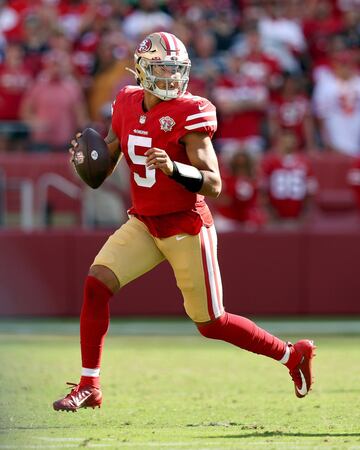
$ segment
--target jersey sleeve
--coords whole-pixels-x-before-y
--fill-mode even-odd
[[[212,138],[217,128],[216,108],[211,102],[203,98],[199,97],[188,103],[187,107],[184,112],[184,118],[181,133],[182,136],[190,132],[195,132],[206,133],[211,138]]]
[[[128,104],[131,100],[131,97],[141,89],[138,86],[128,85],[122,88],[117,94],[115,99],[112,104],[112,113],[114,114],[115,110],[122,109],[129,106]]]

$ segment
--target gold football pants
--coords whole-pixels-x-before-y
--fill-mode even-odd
[[[198,235],[181,234],[165,238],[157,238],[152,236],[145,225],[135,217],[131,217],[126,223],[110,236],[94,260],[93,265],[101,265],[110,269],[117,277],[121,287],[149,271],[165,259],[169,262],[173,269],[178,286],[182,293],[186,312],[191,319],[196,322],[205,322],[221,316],[223,312],[223,301],[221,277],[217,257],[217,238],[214,225],[209,228],[203,227]]]

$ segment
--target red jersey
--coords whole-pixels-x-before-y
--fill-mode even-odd
[[[214,97],[220,102],[224,100],[243,102],[252,102],[255,100],[262,102],[268,99],[268,91],[267,87],[253,79],[248,77],[243,77],[230,76],[220,79],[214,89]],[[262,121],[264,117],[264,111],[260,110],[256,107],[252,106],[243,111],[238,111],[228,115],[224,115],[219,122],[219,127],[218,138],[225,138],[238,139],[242,140],[254,136],[260,136],[262,132],[261,127]]]
[[[223,195],[229,200],[223,204],[217,204],[217,209],[221,215],[227,218],[235,220],[242,223],[253,223],[259,225],[263,224],[266,218],[258,206],[258,186],[256,180],[243,176],[236,176],[228,174],[222,176],[223,184]]]
[[[210,226],[212,222],[211,215],[204,201],[204,196],[187,191],[184,187],[167,176],[161,170],[150,170],[145,165],[146,158],[144,154],[150,147],[156,147],[164,149],[171,159],[186,164],[191,164],[187,156],[185,146],[180,142],[182,137],[190,132],[199,132],[206,133],[212,138],[217,126],[216,113],[215,107],[206,99],[187,93],[183,96],[173,100],[160,102],[149,111],[145,112],[142,107],[144,95],[143,89],[139,87],[127,86],[118,93],[113,108],[112,127],[119,140],[122,151],[130,168],[132,206],[129,212],[142,220],[148,227],[153,235],[160,237],[165,237],[180,233],[197,234],[203,224]]]
[[[19,112],[23,96],[29,86],[30,86],[32,79],[31,73],[23,66],[17,69],[13,69],[4,65],[0,65],[0,120],[19,120]]]
[[[270,203],[281,218],[296,218],[300,216],[307,196],[310,192],[314,183],[310,166],[308,159],[304,155],[298,154],[292,154],[283,156],[278,154],[270,154],[263,159],[262,168],[269,197]]]
[[[305,139],[304,122],[307,115],[310,114],[310,102],[305,96],[297,95],[291,98],[279,97],[272,105],[272,113],[275,119],[277,120],[280,127],[286,129],[291,130],[296,134],[300,146],[303,147],[305,143]]]

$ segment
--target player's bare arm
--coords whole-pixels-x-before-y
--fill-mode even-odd
[[[122,155],[122,154],[118,138],[112,128],[111,126],[110,128],[107,135],[104,140],[108,147],[111,157],[111,168],[108,174],[112,173],[119,160],[121,159]]]
[[[182,140],[186,148],[187,155],[192,165],[200,171],[203,177],[203,184],[199,193],[206,196],[214,197],[218,197],[221,192],[222,185],[218,162],[217,157],[210,138],[206,133],[189,133],[184,136]]]
[[[201,189],[197,191],[203,195],[213,197],[218,197],[221,191],[221,180],[217,158],[210,138],[206,133],[189,133],[184,136],[183,141],[186,149],[187,155],[191,163],[188,170],[197,169],[202,179],[202,184]],[[180,164],[171,160],[165,150],[158,148],[150,148],[145,154],[147,158],[146,164],[149,169],[157,169],[162,170],[165,175],[172,177],[174,174],[174,164],[178,169]],[[182,168],[187,165],[181,164]],[[196,178],[196,171],[194,175]]]

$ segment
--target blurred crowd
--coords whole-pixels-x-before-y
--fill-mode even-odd
[[[65,152],[74,132],[91,125],[104,134],[111,120],[111,104],[118,90],[128,84],[134,84],[134,77],[125,69],[132,66],[134,49],[146,34],[159,30],[169,31],[181,39],[188,49],[192,63],[189,91],[208,98],[217,106],[219,126],[214,142],[221,163],[224,182],[223,194],[216,205],[219,214],[228,220],[258,226],[269,220],[261,205],[261,192],[267,192],[272,214],[279,217],[295,218],[300,215],[308,197],[316,190],[316,181],[312,175],[311,158],[318,153],[340,153],[356,160],[360,155],[360,0],[39,0],[0,0],[0,152]],[[351,181],[360,187],[360,178],[355,170]]]

